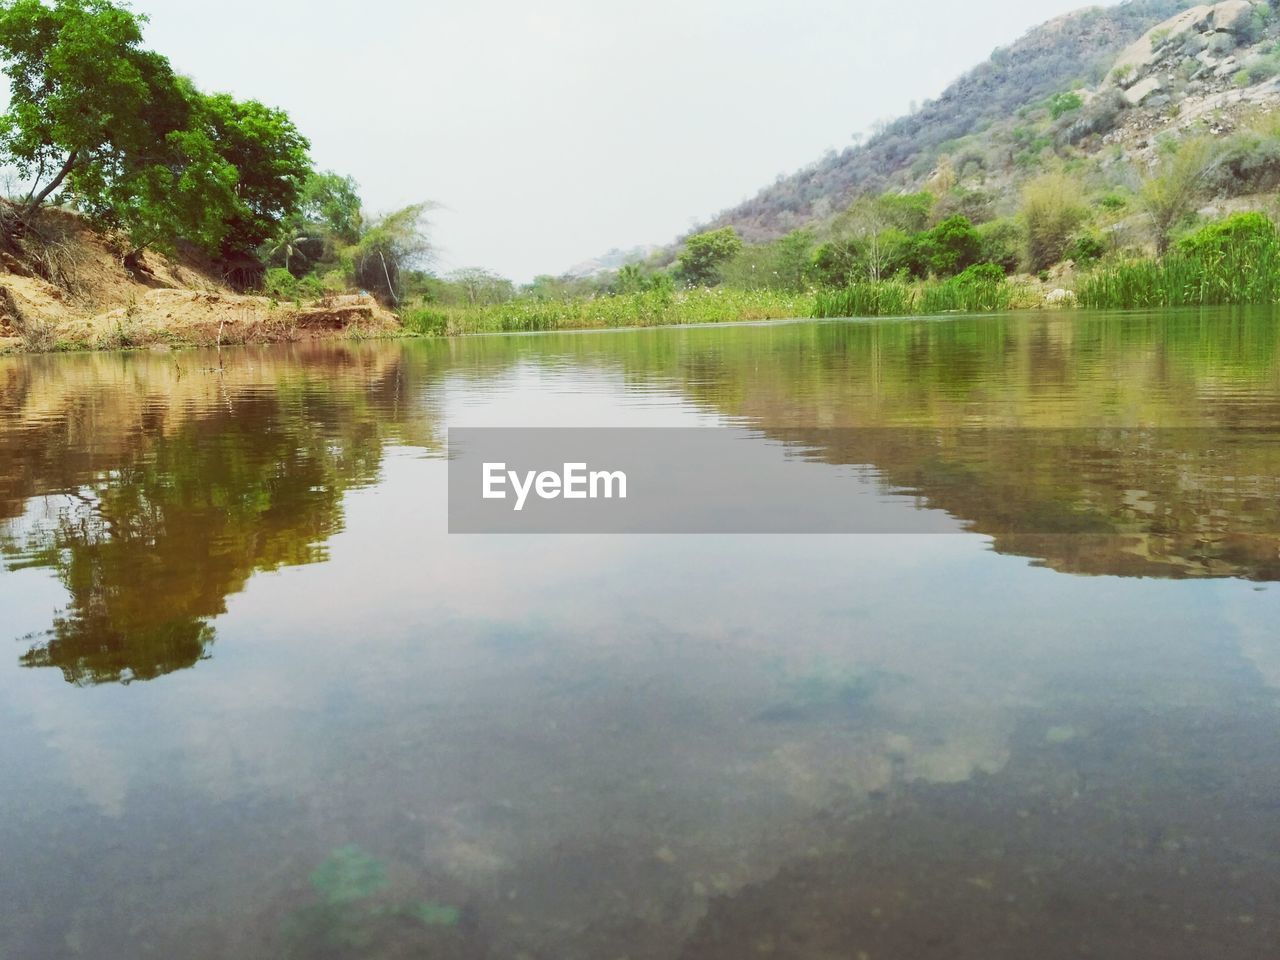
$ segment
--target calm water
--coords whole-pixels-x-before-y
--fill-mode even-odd
[[[1274,314],[1191,314],[818,323],[151,354],[0,360],[0,776],[0,958],[631,958],[1259,958],[1280,944],[1280,591],[1280,443],[1280,322]],[[882,512],[933,511],[957,533],[886,536],[447,536],[444,431],[458,425],[704,426],[744,426],[744,443],[803,442],[818,460],[878,483]],[[891,427],[841,443],[836,427]]]

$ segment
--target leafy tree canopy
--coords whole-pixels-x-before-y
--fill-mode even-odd
[[[400,209],[373,221],[364,232],[351,254],[354,279],[360,287],[373,293],[385,302],[399,304],[403,291],[403,274],[413,267],[427,263],[431,254],[431,247],[426,235],[428,204],[420,203]]]
[[[718,267],[743,249],[743,242],[732,226],[690,236],[685,243],[685,248],[679,256],[679,270],[684,280],[691,285],[703,285],[718,282]]]
[[[337,240],[351,245],[359,240],[362,223],[361,202],[356,181],[351,177],[329,172],[311,173],[303,183],[300,199],[300,214],[307,223],[321,225]]]
[[[181,239],[223,253],[249,250],[274,234],[277,223],[296,209],[301,184],[309,169],[308,143],[284,113],[253,101],[241,102],[225,94],[206,96],[174,73],[166,57],[143,48],[141,28],[145,18],[107,0],[0,0],[0,57],[10,78],[10,104],[0,119],[0,156],[32,185],[18,210],[26,218],[52,196],[62,197],[102,223],[126,231],[137,248],[148,244],[168,249]]]

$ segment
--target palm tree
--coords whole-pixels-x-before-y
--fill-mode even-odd
[[[301,245],[310,239],[304,235],[297,235],[295,230],[286,226],[278,237],[268,242],[267,257],[272,260],[282,258],[285,270],[289,270],[291,261],[294,257],[306,258],[301,249]]]

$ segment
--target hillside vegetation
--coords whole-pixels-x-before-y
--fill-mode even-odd
[[[1185,0],[1134,0],[1114,6],[1083,9],[1049,21],[1008,46],[997,49],[990,58],[954,82],[936,100],[924,103],[918,111],[889,123],[863,143],[830,153],[807,167],[762,189],[756,196],[716,217],[707,227],[732,226],[745,239],[755,242],[772,239],[812,222],[828,219],[861,193],[877,193],[918,182],[931,172],[939,155],[951,151],[954,141],[998,127],[1018,110],[1037,103],[1061,91],[1102,81],[1118,55],[1149,29],[1192,4]]]

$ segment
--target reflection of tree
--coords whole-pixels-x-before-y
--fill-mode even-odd
[[[54,569],[71,599],[42,640],[20,659],[25,666],[58,666],[68,681],[79,685],[152,678],[191,666],[208,655],[215,634],[210,621],[225,610],[225,597],[242,589],[253,572],[322,560],[327,539],[341,528],[343,492],[375,478],[380,462],[390,403],[381,393],[399,389],[391,379],[346,381],[293,377],[179,419],[176,429],[151,429],[119,453],[109,470],[84,479],[51,521],[30,525],[22,541],[9,536],[5,551],[14,556],[11,566],[36,566]]]

